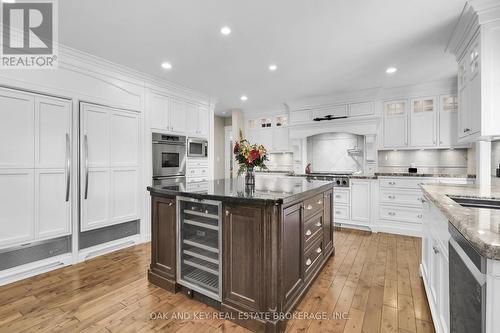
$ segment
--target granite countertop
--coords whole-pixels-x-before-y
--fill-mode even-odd
[[[190,188],[190,184],[180,183],[176,186],[157,185],[148,187],[147,190],[154,193],[177,196],[182,195],[203,199],[208,199],[240,202],[281,203],[294,200],[302,196],[305,192],[322,189],[326,190],[333,187],[333,182],[329,181],[314,180],[303,178],[278,175],[271,177],[271,175],[256,175],[255,183],[254,187],[247,186],[244,181],[244,177],[239,177],[232,179],[222,179],[207,181],[204,185],[204,190],[194,187]]]
[[[398,173],[380,172],[382,173],[375,173],[376,176],[383,177],[426,177],[447,178],[476,178],[476,176],[475,175],[463,174],[458,174],[436,173],[410,173],[406,172]]]
[[[434,185],[422,185],[422,189],[425,195],[444,215],[471,244],[483,256],[490,259],[500,260],[500,210],[480,208],[468,208],[460,206],[448,196],[467,197],[489,199],[500,199],[500,179],[493,179],[490,187],[483,188],[476,185],[448,185],[444,184]]]

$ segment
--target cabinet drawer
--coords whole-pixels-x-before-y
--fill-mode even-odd
[[[386,206],[382,205],[379,210],[379,214],[381,219],[414,223],[420,224],[422,221],[422,208],[416,208],[393,206]]]
[[[334,215],[334,219],[335,221],[339,219],[345,220],[349,220],[350,218],[350,207],[348,206],[334,205],[334,209],[333,211]]]
[[[316,270],[322,262],[323,254],[323,241],[321,237],[319,237],[314,239],[312,246],[305,252],[304,258],[304,262],[305,278],[306,280],[311,277]]]
[[[404,178],[381,178],[379,183],[381,187],[387,188],[418,189],[420,188],[420,184],[436,183],[435,179],[424,178],[418,177],[408,177]]]
[[[320,211],[322,211],[324,206],[323,201],[324,201],[323,197],[323,193],[318,195],[310,199],[304,201],[304,215],[305,219],[306,219],[314,215]]]
[[[408,190],[394,189],[382,188],[380,191],[380,203],[397,204],[405,205],[422,206],[422,192],[419,190]]]
[[[208,169],[206,168],[189,168],[187,172],[187,176],[190,177],[203,177],[207,175],[208,173]]]
[[[323,215],[321,214],[317,214],[316,216],[304,222],[304,245],[306,249],[309,248],[316,238],[318,234],[318,233],[322,233],[323,221]]]
[[[204,168],[202,167],[208,168],[208,159],[188,159],[186,164],[187,168]]]
[[[350,203],[350,190],[348,189],[344,189],[334,188],[334,200],[333,198],[334,205],[334,207],[336,203],[343,204],[349,205]]]

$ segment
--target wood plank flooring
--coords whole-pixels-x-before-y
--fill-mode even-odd
[[[144,244],[102,256],[84,263],[64,268],[5,286],[0,287],[0,332],[195,332],[249,332],[243,328],[222,318],[214,318],[215,310],[180,294],[173,294],[148,283],[146,274],[150,258],[150,244]],[[336,255],[331,258],[297,308],[297,312],[334,314],[334,319],[311,318],[291,320],[287,327],[287,332],[372,332],[425,333],[434,331],[423,285],[419,276],[418,267],[420,260],[420,239],[381,233],[376,234],[346,229],[335,232]],[[195,313],[204,313],[209,319],[194,318]],[[152,320],[151,315],[165,314],[164,318]],[[185,314],[184,318],[172,318],[172,314]]]

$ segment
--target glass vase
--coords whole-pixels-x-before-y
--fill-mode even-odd
[[[247,168],[245,175],[245,184],[248,185],[255,185],[255,175],[254,168]]]

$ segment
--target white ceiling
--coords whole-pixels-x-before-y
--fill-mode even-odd
[[[464,0],[207,0],[135,0],[59,0],[60,41],[64,44],[205,93],[218,98],[217,113],[233,108],[252,110],[278,108],[286,101],[376,87],[390,87],[452,77],[457,71],[453,56],[444,52],[447,41],[464,5]],[[218,32],[223,25],[231,26],[232,35],[225,37]],[[384,71],[390,65],[400,69],[395,75],[387,76]],[[174,68],[167,72],[159,66],[164,61],[170,61]],[[277,72],[270,72],[267,67],[272,63],[279,65]],[[242,94],[248,95],[248,102],[239,101]]]

